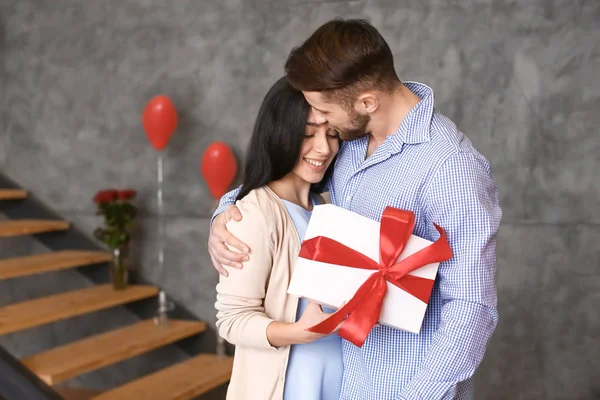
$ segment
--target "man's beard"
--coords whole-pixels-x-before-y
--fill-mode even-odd
[[[339,134],[341,139],[345,141],[349,141],[357,139],[366,136],[367,132],[366,128],[371,119],[369,114],[362,115],[352,109],[349,113],[349,123],[351,126],[351,128],[334,128]]]

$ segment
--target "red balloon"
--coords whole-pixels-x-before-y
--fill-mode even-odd
[[[167,145],[176,128],[178,119],[174,105],[168,97],[163,95],[159,95],[151,99],[146,106],[143,112],[142,119],[143,126],[146,132],[147,137],[154,148],[159,151],[163,150]]]
[[[208,185],[211,194],[215,199],[219,199],[226,192],[236,176],[237,166],[236,160],[230,148],[225,143],[219,142],[213,142],[205,151],[201,161],[201,172]]]

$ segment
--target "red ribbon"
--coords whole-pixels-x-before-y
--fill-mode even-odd
[[[338,334],[361,348],[370,331],[379,319],[384,298],[387,291],[387,281],[427,303],[435,281],[407,274],[428,264],[445,261],[452,257],[452,251],[449,245],[444,231],[438,225],[434,224],[441,236],[434,243],[396,263],[412,233],[414,226],[414,212],[386,207],[381,218],[380,231],[380,263],[376,262],[363,254],[327,237],[320,236],[304,241],[301,248],[300,257],[311,260],[355,268],[377,270],[360,287],[350,301],[325,320],[309,329],[313,333],[330,334],[346,319]]]

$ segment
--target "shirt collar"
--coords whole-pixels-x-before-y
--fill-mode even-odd
[[[416,144],[430,141],[430,125],[434,109],[434,94],[432,89],[424,84],[416,82],[404,82],[405,86],[421,99],[420,102],[411,109],[404,119],[401,125],[393,135],[388,136],[387,141],[389,142],[390,148],[392,154],[400,152],[403,144]]]

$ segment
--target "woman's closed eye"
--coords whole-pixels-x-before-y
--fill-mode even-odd
[[[339,132],[333,129],[328,129],[327,134],[329,137],[334,138],[339,138]]]

